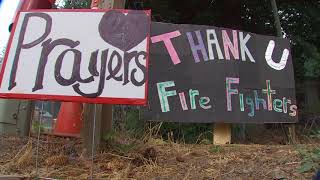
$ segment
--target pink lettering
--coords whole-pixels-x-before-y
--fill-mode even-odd
[[[171,39],[177,37],[181,35],[181,34],[178,30],[176,31],[175,31],[159,35],[151,37],[152,44],[153,43],[155,43],[163,41],[166,48],[169,54],[174,65],[181,63],[181,62],[175,49],[171,41]]]
[[[237,34],[236,30],[232,30],[233,36],[233,44],[231,41],[228,35],[226,30],[222,30],[223,43],[224,47],[225,57],[227,60],[230,60],[230,56],[229,51],[230,50],[232,54],[235,59],[239,59],[238,41]]]

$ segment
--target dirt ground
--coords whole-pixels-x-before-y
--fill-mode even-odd
[[[169,143],[159,139],[154,139],[150,138],[145,144],[137,141],[128,145],[114,144],[104,145],[94,159],[94,167],[93,171],[94,179],[312,179],[313,173],[298,173],[297,169],[300,165],[302,160],[297,150],[299,148],[312,149],[320,146],[320,143],[307,144],[301,145],[257,145],[253,144],[243,145],[232,144],[223,146],[203,145],[199,144],[195,145],[190,145],[173,143]],[[38,173],[41,178],[72,179],[86,179],[90,178],[91,168],[91,158],[86,156],[87,151],[82,149],[81,140],[76,138],[65,138],[42,135],[39,142]],[[32,179],[36,176],[36,147],[37,141],[36,137],[28,138],[21,138],[10,136],[0,136],[0,175],[17,175]]]

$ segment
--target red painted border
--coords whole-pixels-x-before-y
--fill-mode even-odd
[[[145,106],[147,106],[148,102],[148,92],[149,86],[148,88],[149,82],[148,84],[149,80],[149,64],[150,58],[149,60],[150,54],[150,50],[151,34],[151,10],[147,10],[146,12],[149,16],[149,28],[148,26],[149,30],[149,34],[147,38],[147,49],[146,66],[146,77],[147,81],[145,83],[145,97],[146,101],[144,105]]]
[[[23,12],[106,12],[112,10],[120,11],[124,13],[128,13],[130,11],[143,11],[148,15],[151,17],[151,10],[139,10],[123,9],[32,9],[28,10],[22,10],[18,13]],[[150,23],[151,25],[151,20]]]
[[[147,80],[145,83],[145,95],[144,99],[132,98],[113,98],[105,97],[91,98],[87,98],[80,96],[66,96],[56,95],[34,94],[27,94],[5,93],[0,93],[0,98],[15,99],[25,99],[48,100],[68,101],[77,102],[93,103],[102,104],[117,104],[138,105],[142,105],[146,106],[148,97],[148,85],[149,57],[150,36],[151,24],[151,10],[143,10],[149,17],[149,33],[147,36],[147,53],[146,66],[147,72],[146,76]],[[0,76],[0,88],[1,86],[7,61],[9,53],[11,48],[13,37],[14,36],[18,20],[21,12],[106,12],[110,10],[117,10],[126,13],[130,11],[134,11],[135,10],[119,9],[34,9],[25,11],[25,10],[20,11],[14,21],[13,28],[10,35],[7,48],[2,66]]]
[[[70,96],[54,95],[34,94],[25,94],[5,93],[0,93],[0,98],[15,99],[27,99],[46,100],[54,100],[61,101],[80,102],[88,103],[105,104],[124,104],[145,105],[146,101],[145,99],[129,98],[111,98],[107,97],[91,98],[87,98],[80,96]]]

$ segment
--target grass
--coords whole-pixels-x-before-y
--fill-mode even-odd
[[[224,150],[221,146],[217,145],[213,145],[209,148],[209,152],[212,153],[220,153],[224,152]]]

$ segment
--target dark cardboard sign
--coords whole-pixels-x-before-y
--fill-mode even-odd
[[[163,23],[152,23],[151,34],[149,80],[149,94],[148,98],[149,104],[145,113],[146,120],[181,122],[221,122],[244,123],[292,123],[297,121],[297,110],[295,95],[295,85],[289,40],[270,36],[265,36],[241,31],[209,26],[169,24]]]

